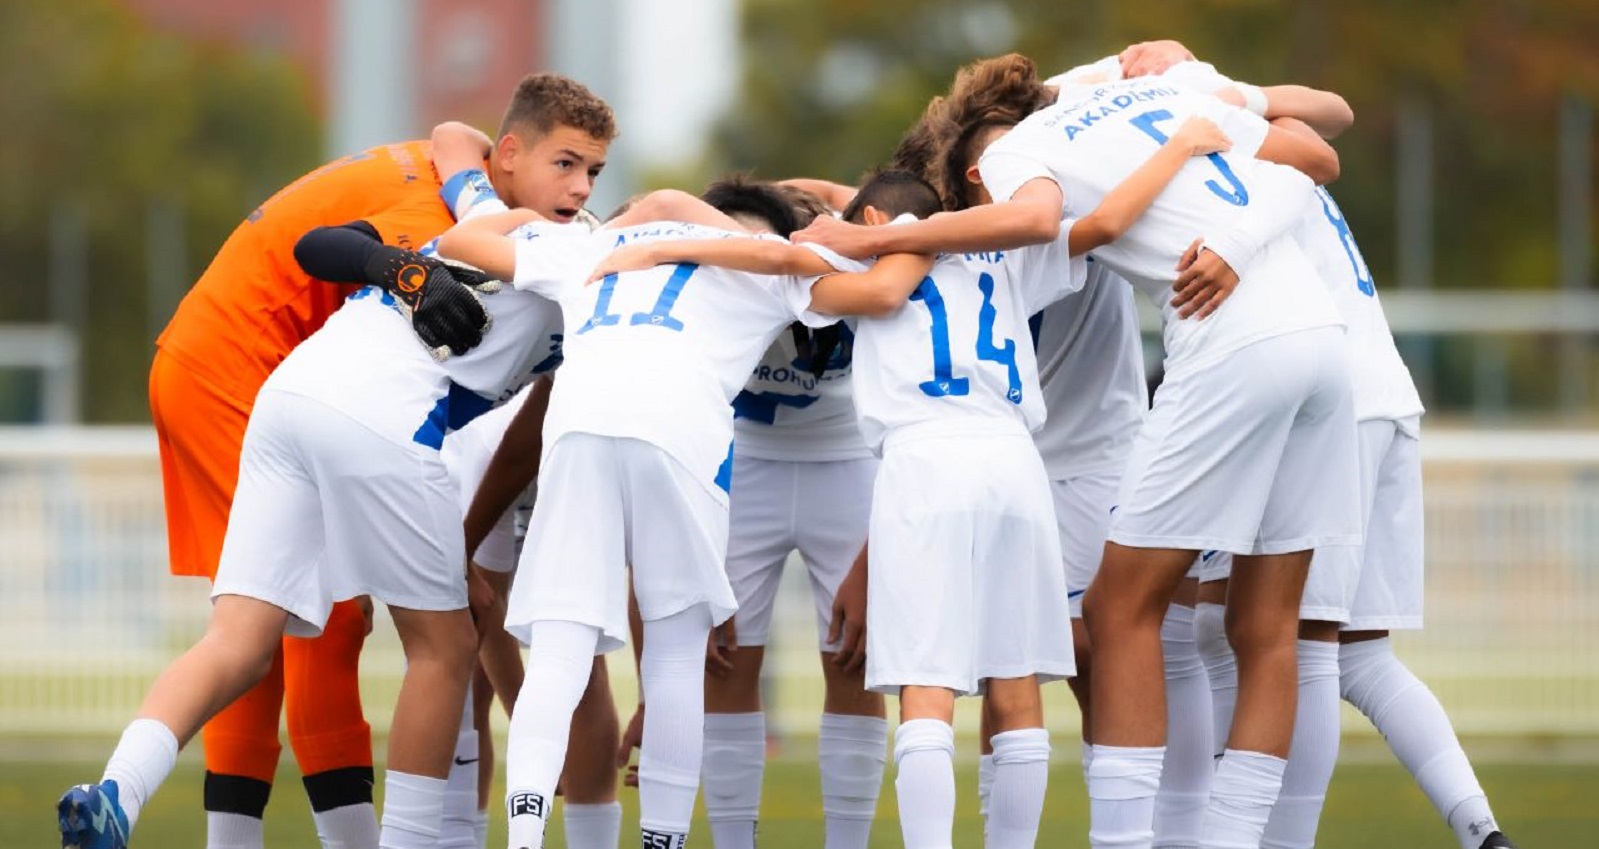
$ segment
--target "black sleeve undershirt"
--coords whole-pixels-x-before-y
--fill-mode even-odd
[[[366,268],[374,254],[385,248],[376,229],[366,221],[356,221],[333,227],[318,227],[303,235],[294,247],[294,257],[304,272],[315,278],[336,283],[368,283]]]

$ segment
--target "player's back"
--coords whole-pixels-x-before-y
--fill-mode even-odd
[[[194,287],[189,291],[157,342],[164,351],[178,354],[188,364],[243,401],[253,398],[261,382],[294,347],[317,330],[356,287],[331,285],[308,277],[293,258],[293,248],[300,237],[313,228],[381,217],[375,224],[386,242],[405,248],[417,248],[451,225],[451,219],[437,193],[441,185],[431,160],[430,145],[419,141],[385,145],[330,163],[296,180],[259,206],[231,234]]]
[[[856,339],[855,400],[867,445],[879,451],[890,434],[921,426],[944,427],[979,426],[1025,434],[1043,424],[1045,413],[1028,323],[1029,316],[1082,283],[1083,264],[1069,262],[1063,237],[1059,242],[1016,250],[941,255],[906,304],[887,316],[861,319]]]
[[[775,460],[835,461],[870,456],[860,434],[853,399],[852,371],[854,332],[850,321],[838,323],[835,331],[809,331],[805,345],[799,345],[795,328],[779,333],[733,401],[735,416],[735,444],[739,455]],[[828,336],[836,333],[837,340],[819,376],[811,369],[818,333]]]
[[[1356,419],[1401,419],[1421,414],[1423,406],[1413,380],[1396,347],[1375,286],[1373,274],[1368,267],[1340,208],[1325,189],[1316,189],[1316,200],[1293,233],[1321,277],[1346,325],[1351,361]]]
[[[614,275],[584,286],[585,275],[615,246],[636,241],[735,237],[740,234],[687,224],[661,223],[598,232],[557,246],[554,239],[518,243],[516,286],[552,296],[561,306],[565,323],[562,373],[554,388],[546,428],[547,445],[568,431],[640,439],[660,446],[710,485],[727,457],[733,434],[731,403],[776,335],[806,310],[809,286],[795,278],[763,276],[692,264],[668,265]]]
[[[1063,92],[1062,101],[1033,115],[991,146],[983,158],[984,179],[1005,168],[1007,158],[1020,157],[1046,164],[1065,194],[1067,217],[1078,217],[1096,208],[1106,195],[1142,165],[1183,121],[1196,115],[1215,121],[1234,143],[1232,151],[1190,159],[1149,207],[1116,242],[1097,249],[1093,253],[1162,309],[1168,362],[1206,354],[1222,353],[1267,335],[1336,323],[1336,314],[1312,268],[1291,239],[1281,238],[1266,246],[1247,268],[1235,269],[1245,281],[1211,318],[1204,321],[1179,321],[1170,302],[1179,260],[1194,238],[1221,233],[1250,205],[1252,192],[1303,192],[1308,205],[1309,182],[1290,168],[1252,158],[1265,139],[1267,125],[1257,117],[1207,96],[1164,81],[1134,80]],[[1248,285],[1256,277],[1264,285]]]

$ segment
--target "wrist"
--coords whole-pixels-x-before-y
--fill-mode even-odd
[[[1268,106],[1268,99],[1261,87],[1246,83],[1236,83],[1235,85],[1243,100],[1242,108],[1258,116],[1265,117]]]

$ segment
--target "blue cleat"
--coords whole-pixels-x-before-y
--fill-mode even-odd
[[[63,849],[127,849],[129,828],[127,818],[118,800],[117,782],[108,780],[98,784],[82,784],[69,789],[58,802],[58,820]]]

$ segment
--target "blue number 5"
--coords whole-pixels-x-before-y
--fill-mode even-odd
[[[1210,191],[1225,201],[1237,206],[1247,206],[1249,201],[1248,191],[1227,162],[1219,153],[1211,153],[1206,155],[1230,187],[1224,187],[1214,180],[1207,180],[1205,184]],[[1169,137],[1156,127],[1155,123],[1172,119],[1173,115],[1168,110],[1151,110],[1130,119],[1130,123],[1163,145]]]
[[[924,302],[930,314],[934,365],[934,379],[920,384],[920,389],[926,394],[933,397],[962,396],[969,394],[970,387],[968,378],[957,378],[953,376],[947,311],[942,296],[932,278],[926,276],[911,295],[910,300]]]

